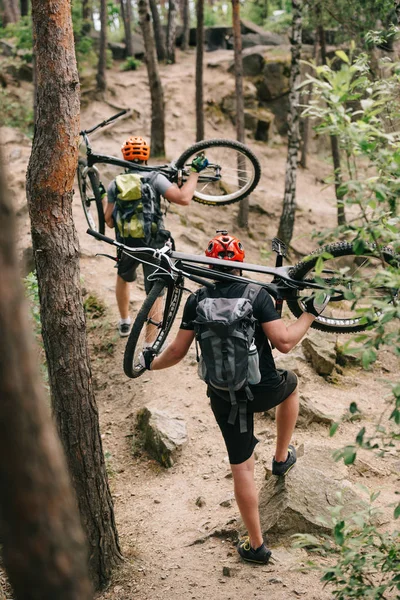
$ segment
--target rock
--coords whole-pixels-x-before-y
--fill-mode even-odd
[[[256,140],[267,142],[269,139],[269,132],[274,119],[274,116],[272,112],[262,107],[251,110],[244,110],[244,116],[245,128],[252,131]]]
[[[113,59],[116,60],[124,60],[126,57],[126,47],[125,43],[113,42],[108,42],[108,48],[111,50]]]
[[[5,56],[11,57],[11,56],[15,55],[16,51],[15,47],[10,43],[4,39],[0,39],[0,53]]]
[[[279,35],[275,33],[266,31],[263,31],[259,33],[249,33],[242,36],[242,45],[243,49],[247,48],[261,45],[268,46],[278,46],[285,43],[285,39]]]
[[[244,108],[252,110],[257,109],[259,105],[257,98],[257,91],[255,85],[248,81],[245,81],[243,88],[244,104]],[[234,120],[236,116],[236,92],[233,90],[230,92],[221,99],[219,104],[220,108],[224,113],[228,114],[230,118]]]
[[[313,422],[325,424],[331,426],[335,421],[334,417],[323,412],[324,411],[319,410],[315,403],[307,396],[303,395],[300,395],[300,399],[299,414],[298,419],[296,425],[298,427],[306,427]]]
[[[201,508],[201,507],[205,506],[206,503],[205,500],[202,496],[199,496],[196,500],[195,504],[199,507]]]
[[[262,75],[258,80],[256,84],[259,100],[267,102],[279,98],[289,93],[290,85],[289,79],[290,75],[290,55],[285,55],[280,57],[265,58]]]
[[[228,497],[221,501],[219,504],[222,507],[230,508],[231,507],[234,500],[234,494],[231,492],[228,496]]]
[[[212,26],[205,29],[205,43],[208,51],[213,51],[219,49],[225,49],[231,47],[231,38],[233,34],[233,30],[232,27],[216,26]]]
[[[366,504],[348,480],[336,481],[315,468],[307,467],[297,464],[285,478],[271,477],[264,485],[261,490],[259,503],[261,524],[263,533],[272,533],[290,535],[297,533],[312,533],[331,532],[333,528],[331,521],[330,509],[340,503],[344,506],[342,514],[347,515],[366,508]],[[338,501],[337,494],[340,490],[342,494],[342,500]],[[321,517],[325,522],[320,521]]]
[[[222,575],[227,577],[231,577],[232,575],[232,570],[231,568],[227,566],[223,566],[222,571]]]
[[[145,407],[137,413],[137,423],[138,429],[144,433],[144,447],[160,464],[166,467],[171,467],[175,462],[187,440],[186,424],[181,417],[171,416],[166,412],[161,410]]]
[[[322,376],[326,376],[331,374],[335,367],[336,361],[336,350],[335,341],[327,336],[323,336],[312,333],[310,333],[302,340],[301,345],[304,351],[306,358],[310,361],[312,366],[317,373]]]

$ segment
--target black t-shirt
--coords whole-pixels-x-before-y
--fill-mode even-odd
[[[270,345],[260,325],[259,324],[281,319],[275,308],[272,298],[263,287],[259,292],[253,304],[253,314],[257,321],[255,336],[255,342],[258,349],[262,348],[260,356],[260,365],[261,381],[258,385],[267,385],[273,387],[281,382],[281,376],[276,369]],[[216,298],[241,298],[245,289],[247,284],[241,283],[234,283],[216,282],[214,289],[207,290],[209,297]],[[185,305],[180,329],[194,330],[193,322],[196,318],[197,300],[195,294],[191,294],[188,298]]]

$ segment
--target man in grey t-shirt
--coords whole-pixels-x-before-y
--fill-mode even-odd
[[[156,198],[156,208],[158,225],[157,230],[150,244],[145,243],[143,237],[123,237],[116,227],[116,239],[129,247],[162,247],[164,243],[162,236],[163,227],[160,203],[162,196],[172,203],[180,205],[189,205],[195,191],[200,171],[204,169],[208,163],[207,159],[200,155],[193,160],[192,171],[184,185],[180,189],[176,184],[172,184],[164,175],[154,172],[146,173],[146,178],[154,190]],[[131,319],[129,313],[130,290],[129,284],[136,279],[136,270],[138,266],[138,261],[124,255],[118,265],[118,272],[116,286],[116,296],[120,317],[118,328],[121,338],[129,335],[131,327]],[[123,158],[133,163],[146,164],[150,154],[150,147],[146,140],[140,137],[132,137],[125,141],[121,149]],[[107,193],[108,201],[105,213],[105,221],[109,228],[115,228],[115,205],[119,191],[117,185],[117,180],[119,176],[110,183]],[[155,270],[151,265],[143,265],[145,289],[147,295],[153,284],[147,277]]]

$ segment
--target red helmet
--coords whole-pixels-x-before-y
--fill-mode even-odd
[[[204,254],[208,257],[233,261],[243,262],[245,256],[245,252],[241,242],[235,237],[228,235],[228,231],[216,231],[220,234],[211,239]]]
[[[124,159],[129,161],[133,161],[137,160],[142,161],[147,161],[150,155],[150,146],[144,138],[139,136],[128,138],[121,147],[122,154]]]

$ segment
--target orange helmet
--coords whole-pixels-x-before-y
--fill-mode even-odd
[[[124,143],[121,148],[122,154],[124,159],[128,161],[147,161],[150,155],[150,147],[146,140],[139,136],[137,137],[131,137],[127,139]]]
[[[243,262],[245,256],[245,252],[241,242],[235,237],[228,235],[227,231],[216,231],[220,234],[211,239],[204,254],[208,257],[233,261]]]

